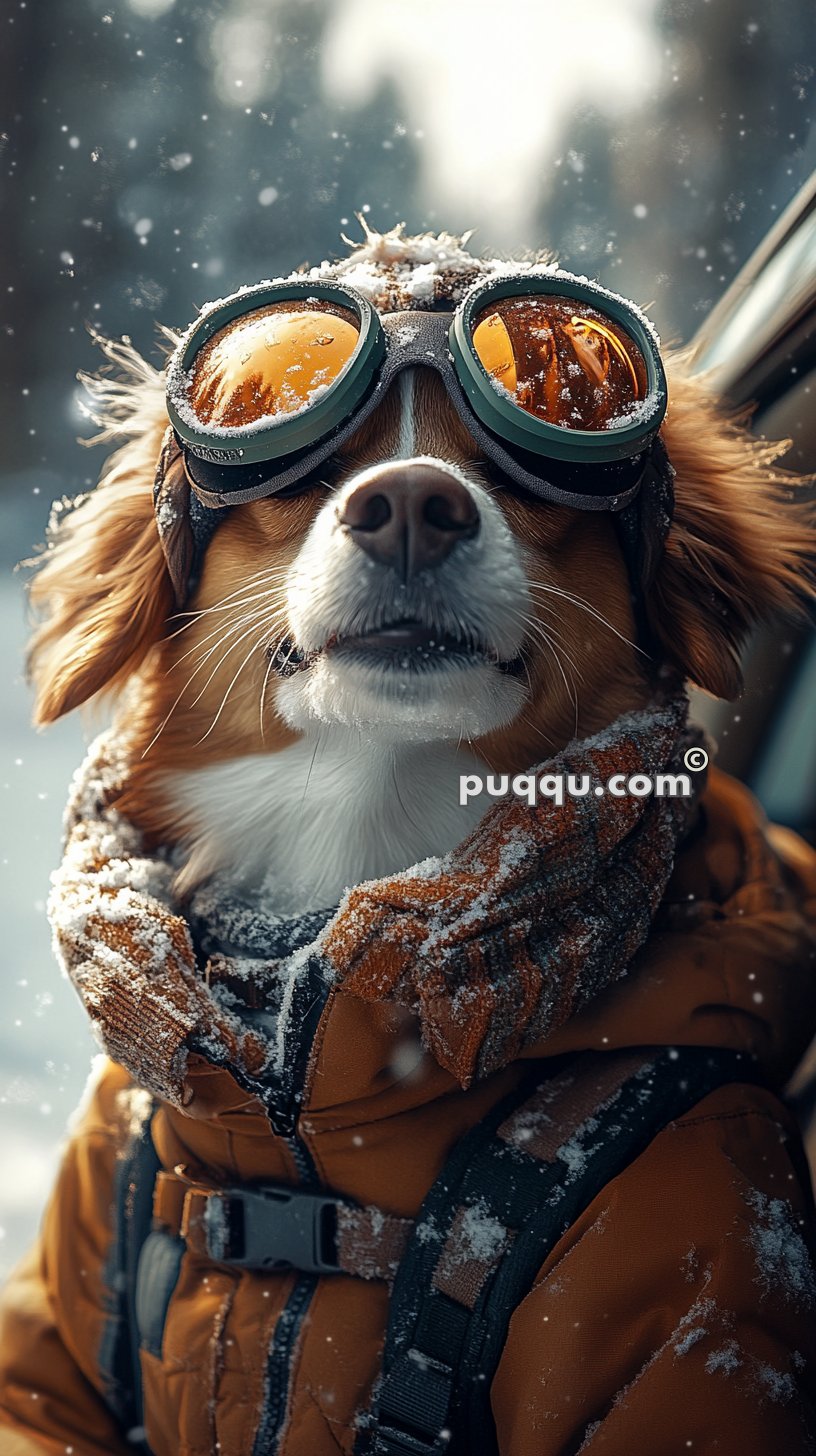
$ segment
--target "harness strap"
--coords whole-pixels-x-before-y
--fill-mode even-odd
[[[542,1082],[540,1065],[455,1146],[414,1222],[328,1195],[280,1185],[240,1188],[215,1186],[181,1168],[160,1170],[148,1124],[132,1143],[122,1190],[124,1208],[119,1248],[121,1323],[132,1360],[129,1417],[133,1444],[143,1443],[139,1345],[159,1355],[167,1309],[186,1248],[238,1268],[262,1271],[288,1267],[318,1274],[339,1273],[392,1285],[379,1391],[355,1450],[377,1456],[496,1456],[497,1447],[489,1395],[513,1316],[553,1247],[596,1196],[644,1151],[656,1134],[722,1084],[760,1080],[749,1056],[717,1048],[666,1048],[617,1055],[592,1053],[555,1064]]]
[[[454,1149],[423,1205],[392,1290],[380,1385],[367,1429],[356,1450],[375,1456],[496,1456],[497,1444],[489,1394],[513,1316],[555,1244],[606,1185],[634,1161],[660,1131],[723,1083],[759,1080],[749,1057],[727,1050],[689,1047],[622,1055],[586,1054],[510,1106],[471,1130]]]
[[[160,1171],[156,1178],[153,1200],[154,1225],[179,1238],[195,1253],[232,1266],[263,1271],[291,1267],[307,1273],[342,1273],[367,1280],[382,1280],[391,1284],[410,1237],[414,1221],[385,1213],[374,1207],[358,1206],[334,1196],[281,1185],[237,1188],[218,1186],[191,1175],[181,1166],[172,1172]]]

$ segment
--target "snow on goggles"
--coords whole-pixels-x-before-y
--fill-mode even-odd
[[[517,485],[539,497],[583,509],[622,510],[636,495],[649,449],[666,411],[666,380],[655,334],[636,307],[595,284],[560,271],[529,272],[477,282],[454,313],[410,311],[380,316],[359,293],[341,283],[306,280],[267,283],[245,289],[205,310],[180,344],[168,368],[167,408],[194,492],[206,506],[221,507],[292,490],[340,448],[378,404],[395,376],[407,367],[432,367],[441,375],[452,402],[486,458]]]

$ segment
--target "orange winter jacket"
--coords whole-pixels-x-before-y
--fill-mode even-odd
[[[682,1456],[686,1451],[734,1456],[795,1456],[816,1450],[816,1233],[809,1180],[796,1127],[779,1095],[816,1031],[816,866],[812,852],[788,832],[768,831],[746,790],[715,772],[705,796],[701,823],[683,845],[649,937],[624,977],[605,987],[559,1026],[466,1088],[425,1049],[409,1070],[394,1050],[404,1045],[408,1011],[337,979],[313,1029],[296,1129],[322,1184],[354,1202],[411,1221],[455,1141],[515,1086],[534,1060],[545,1074],[551,1058],[589,1049],[612,1062],[628,1049],[688,1044],[730,1047],[755,1053],[769,1087],[727,1084],[667,1126],[562,1235],[515,1312],[491,1391],[500,1456]],[[184,1249],[158,1343],[141,1351],[146,1437],[154,1456],[323,1456],[359,1450],[378,1367],[389,1301],[386,1281],[335,1275],[306,1280],[296,1274],[240,1270],[207,1256],[192,1239]],[[115,1414],[121,1283],[113,1253],[127,1190],[123,1157],[144,1113],[145,1096],[122,1066],[103,1060],[75,1123],[38,1242],[5,1289],[0,1334],[0,1451],[3,1456],[127,1456],[140,1432],[127,1432]],[[151,1131],[160,1167],[213,1186],[300,1180],[291,1142],[273,1132],[262,1104],[229,1066],[212,1064],[202,1041],[190,1041],[179,1002],[167,1012],[194,1049],[177,1068],[179,1086],[157,1100]],[[121,1014],[134,1043],[154,1033],[137,1011]]]

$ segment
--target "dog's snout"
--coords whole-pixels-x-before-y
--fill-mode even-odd
[[[340,519],[357,545],[377,562],[395,568],[404,580],[443,562],[458,542],[473,538],[478,534],[480,522],[478,507],[470,491],[448,471],[426,463],[408,463],[389,466],[353,489],[347,498]]]

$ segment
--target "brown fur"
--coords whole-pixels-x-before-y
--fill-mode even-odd
[[[160,429],[123,448],[114,456],[100,484],[59,526],[52,543],[40,558],[40,567],[30,586],[30,601],[45,614],[30,644],[29,661],[36,689],[35,722],[49,723],[98,694],[118,690],[137,669],[162,634],[174,600],[153,517],[151,486],[161,434]]]
[[[790,443],[758,441],[745,427],[745,412],[726,414],[709,392],[704,380],[691,374],[689,353],[669,357],[670,406],[662,433],[677,474],[675,516],[649,603],[650,623],[669,660],[699,687],[718,697],[733,698],[741,691],[740,650],[752,625],[779,613],[799,613],[812,594],[815,538],[812,506],[794,498],[802,479],[775,465]]]
[[[31,600],[44,617],[32,640],[29,665],[37,689],[36,722],[48,723],[101,692],[119,691],[129,679],[128,724],[138,756],[124,807],[156,838],[179,834],[154,786],[157,774],[240,754],[277,751],[296,737],[269,708],[275,685],[267,686],[265,714],[259,710],[268,666],[263,644],[286,635],[281,581],[325,496],[325,484],[292,501],[268,499],[231,510],[214,536],[188,617],[172,617],[172,592],[152,514],[152,480],[166,418],[159,376],[121,346],[112,346],[116,364],[131,371],[131,384],[108,380],[96,385],[109,421],[107,436],[125,433],[131,437],[113,458],[100,486],[61,523],[31,585]],[[669,666],[717,696],[732,696],[740,689],[739,650],[752,623],[773,612],[794,609],[806,588],[815,535],[790,493],[795,479],[775,466],[782,447],[756,442],[740,424],[725,418],[681,355],[670,361],[671,401],[663,432],[676,473],[677,510],[648,606],[649,623]],[[647,699],[655,664],[636,651],[627,577],[610,518],[553,508],[503,490],[496,496],[522,548],[530,581],[569,595],[534,589],[535,610],[525,659],[532,700],[511,726],[474,746],[488,764],[505,771],[520,770]],[[436,377],[429,374],[418,394],[417,452],[437,453],[475,469],[475,448]],[[330,484],[337,485],[353,469],[388,455],[398,413],[388,398],[352,441]],[[253,589],[252,574],[272,563],[281,573],[251,605],[261,612],[253,636],[229,635]]]

